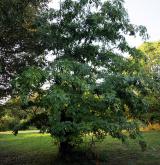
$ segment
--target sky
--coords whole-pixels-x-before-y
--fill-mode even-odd
[[[133,24],[140,25],[144,25],[147,29],[147,31],[149,35],[150,36],[149,41],[156,41],[160,40],[160,0],[125,0],[125,8],[127,9],[129,16],[130,20]],[[135,38],[129,41],[132,45],[137,46],[138,46],[143,43],[143,41],[139,39],[135,39]]]
[[[160,0],[125,0],[125,4],[124,5],[126,9],[128,12],[131,23],[138,25],[144,25],[147,29],[150,39],[147,41],[156,41],[160,40]],[[132,38],[128,38],[128,42],[133,46],[139,47],[138,46],[143,43],[143,41],[139,38],[130,37]],[[52,5],[57,8],[59,7],[59,1],[61,0],[52,0]]]

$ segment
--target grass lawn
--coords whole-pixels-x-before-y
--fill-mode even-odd
[[[94,150],[98,158],[93,159],[90,149],[86,149],[88,144],[85,149],[84,145],[82,149],[86,151],[85,158],[83,154],[76,158],[72,154],[70,159],[66,160],[61,160],[56,158],[58,151],[58,149],[53,139],[47,134],[43,134],[28,132],[22,132],[15,136],[11,134],[7,133],[0,133],[0,165],[95,165],[153,165],[160,165],[160,131],[151,131],[149,132],[144,132],[144,137],[148,144],[147,150],[144,152],[142,152],[138,144],[134,141],[130,140],[128,144],[122,144],[121,141],[114,139],[109,136],[101,143],[96,143],[95,147],[91,150]]]

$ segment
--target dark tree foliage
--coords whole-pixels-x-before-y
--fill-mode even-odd
[[[60,10],[52,9],[48,10],[42,14],[43,25],[38,29],[45,34],[42,39],[42,43],[44,44],[46,49],[55,59],[53,62],[48,63],[48,66],[44,68],[33,66],[29,68],[19,75],[15,82],[15,88],[21,99],[21,103],[25,108],[35,106],[45,109],[45,113],[48,117],[48,121],[45,129],[60,142],[60,152],[65,153],[70,151],[77,145],[83,141],[84,134],[90,133],[97,138],[103,138],[109,134],[113,137],[118,138],[124,141],[129,137],[134,139],[140,135],[137,119],[148,109],[144,97],[148,89],[143,78],[139,61],[143,57],[142,53],[134,48],[130,47],[124,36],[138,34],[144,38],[146,30],[143,26],[138,26],[131,24],[126,11],[123,6],[123,0],[109,0],[105,1],[97,0],[65,0],[61,5]],[[130,59],[123,56],[125,53],[130,54]],[[41,87],[48,82],[48,88]]]
[[[39,26],[37,22],[37,18],[39,14],[45,7],[47,1],[37,0],[1,0],[0,3],[0,98],[10,94],[12,90],[10,81],[14,78],[16,74],[21,72],[27,66],[34,65],[38,65],[39,56],[42,54],[43,46],[40,41],[39,33],[36,28]]]

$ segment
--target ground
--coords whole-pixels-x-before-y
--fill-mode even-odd
[[[11,132],[0,133],[0,165],[71,165],[130,165],[160,165],[160,141],[159,139],[160,135],[160,131],[149,131],[143,133],[144,138],[147,142],[147,150],[144,152],[142,152],[140,147],[136,141],[131,140],[126,144],[122,144],[120,140],[114,139],[109,136],[101,143],[96,143],[91,149],[88,143],[80,147],[84,152],[79,152],[73,156],[73,154],[69,159],[64,160],[57,158],[58,148],[55,140],[51,138],[49,134],[40,134],[36,132],[22,132],[15,136],[10,133]],[[85,137],[85,141],[89,140],[90,136]]]

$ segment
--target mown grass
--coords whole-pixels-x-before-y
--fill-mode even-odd
[[[55,144],[55,141],[51,138],[49,134],[30,133],[21,133],[16,136],[6,133],[0,134],[0,165],[71,165],[95,165],[154,165],[160,165],[160,131],[151,131],[149,132],[144,132],[144,138],[147,142],[147,150],[144,152],[142,152],[140,147],[136,141],[131,140],[126,144],[122,144],[120,141],[109,136],[101,143],[97,143],[91,148],[87,147],[90,145],[85,145],[80,148],[84,151],[79,152],[81,153],[71,155],[68,159],[57,159],[58,148]]]

